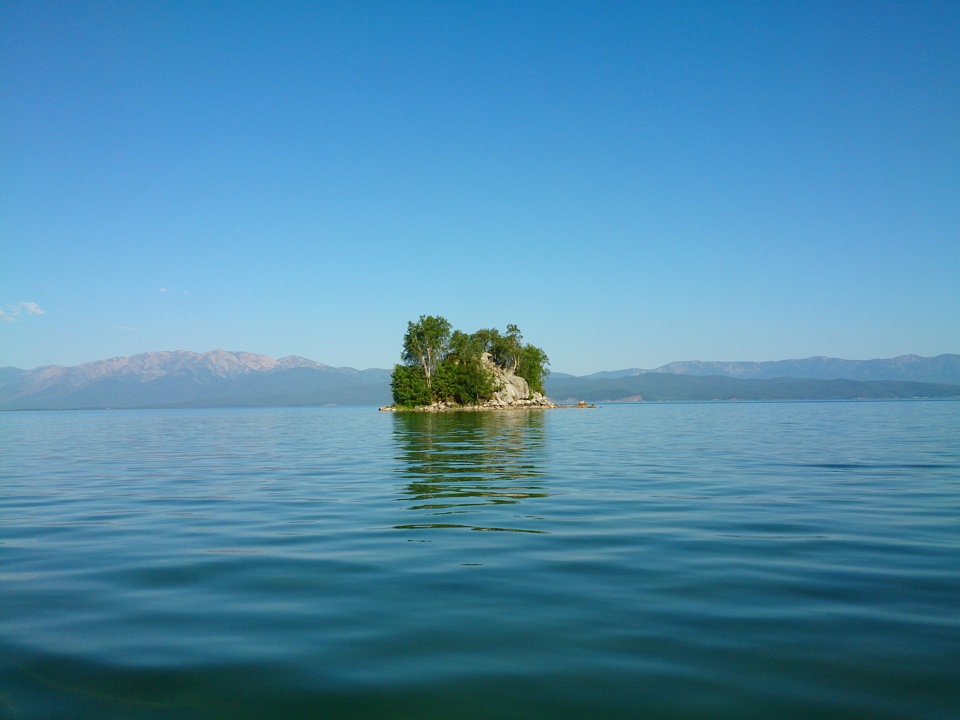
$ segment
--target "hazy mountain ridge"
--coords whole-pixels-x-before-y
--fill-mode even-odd
[[[615,371],[598,372],[584,377],[593,380],[620,378],[652,373],[662,373],[697,376],[716,376],[749,379],[800,378],[826,380],[896,380],[948,384],[960,384],[960,354],[944,354],[933,357],[923,357],[911,354],[888,359],[849,360],[819,356],[803,359],[757,362],[741,361],[726,362],[720,361],[689,361],[673,362],[651,370],[633,368]]]
[[[389,369],[336,368],[295,355],[276,359],[255,353],[215,350],[207,352],[161,351],[108,359],[71,367],[45,366],[27,370],[9,367],[0,368],[0,410],[43,409],[321,405],[382,405],[390,402]],[[653,400],[898,398],[903,397],[960,397],[960,354],[927,358],[911,355],[884,360],[852,361],[825,357],[767,362],[675,362],[653,371],[636,369],[604,372],[580,377],[559,373],[547,377],[546,392],[553,400],[622,401]],[[848,377],[831,377],[844,372]]]
[[[160,351],[98,361],[76,366],[45,366],[29,370],[0,368],[0,409],[52,409],[199,406],[247,406],[318,404],[379,404],[389,400],[389,371],[377,369],[334,368],[299,356],[288,356],[278,360],[253,353],[216,350],[205,353],[182,351]]]
[[[557,378],[546,383],[547,394],[556,402],[586,401],[591,402],[752,400],[840,400],[865,399],[942,398],[960,398],[960,385],[926,383],[898,380],[867,380],[795,378],[746,379],[718,376],[699,376],[652,372],[629,376],[594,379],[570,377]]]

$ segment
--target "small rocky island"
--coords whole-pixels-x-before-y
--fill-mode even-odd
[[[508,325],[505,334],[496,329],[482,329],[470,334],[452,329],[448,320],[438,316],[421,316],[417,322],[409,322],[403,342],[402,363],[396,365],[391,376],[391,388],[394,404],[380,408],[381,411],[423,411],[529,409],[562,407],[548,400],[543,393],[543,381],[549,372],[547,355],[542,349],[524,342],[517,325]]]

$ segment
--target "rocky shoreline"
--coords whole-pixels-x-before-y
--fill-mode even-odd
[[[443,402],[425,406],[411,407],[399,407],[395,405],[378,407],[380,412],[429,412],[433,413],[446,412],[473,412],[513,410],[563,409],[568,408],[581,409],[596,408],[596,404],[589,404],[582,401],[572,405],[554,403],[541,394],[536,393],[532,398],[517,400],[507,403],[495,399],[479,405],[461,405]]]

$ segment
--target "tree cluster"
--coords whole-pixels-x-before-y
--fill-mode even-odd
[[[512,372],[526,380],[532,392],[543,392],[543,382],[548,374],[548,357],[542,349],[523,342],[523,337],[516,325],[508,325],[505,334],[496,329],[482,329],[470,334],[453,329],[445,318],[437,316],[421,316],[417,322],[410,322],[403,340],[402,363],[395,366],[391,379],[391,388],[395,404],[402,407],[416,407],[438,402],[451,402],[463,405],[480,404],[491,399],[497,390],[495,376],[482,362],[483,354],[488,354],[491,361],[505,371]]]

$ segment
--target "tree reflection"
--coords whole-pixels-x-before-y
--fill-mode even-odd
[[[492,531],[543,532],[538,530],[507,527],[503,524],[515,525],[515,518],[537,519],[535,515],[517,514],[515,506],[530,499],[548,497],[543,481],[545,462],[545,413],[536,411],[421,413],[420,412],[394,413],[394,431],[399,471],[407,481],[403,499],[412,503],[407,508],[422,515],[423,521],[396,526],[400,528],[463,528]]]

